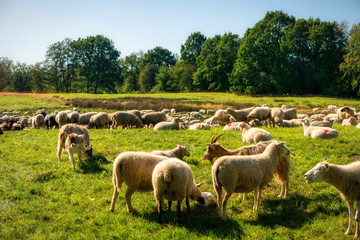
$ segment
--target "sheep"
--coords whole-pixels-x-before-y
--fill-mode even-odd
[[[293,109],[287,109],[283,110],[284,114],[284,120],[289,120],[298,118],[297,117],[297,112],[295,108],[291,108]]]
[[[253,143],[255,144],[261,141],[265,141],[272,140],[272,135],[267,131],[263,129],[255,128],[251,128],[250,125],[247,124],[243,122],[241,124],[237,126],[242,133],[242,141],[250,144]]]
[[[29,117],[21,117],[19,121],[20,124],[26,127],[27,126],[28,126],[30,121]],[[0,125],[2,123],[1,119],[0,121]]]
[[[91,145],[89,148],[86,144],[86,138],[84,134],[80,135],[75,133],[71,133],[66,137],[65,146],[65,150],[67,150],[69,156],[70,162],[71,160],[73,170],[75,170],[74,159],[74,153],[77,153],[80,163],[82,160],[82,153],[85,152],[90,152],[91,150]]]
[[[334,129],[327,127],[308,126],[307,127],[306,123],[303,123],[304,131],[304,135],[305,137],[309,137],[309,136],[313,138],[329,139],[338,137],[338,132]]]
[[[79,113],[76,111],[72,111],[74,112],[70,112],[66,115],[68,115],[68,119],[67,123],[74,123],[79,124]]]
[[[141,119],[145,125],[147,125],[151,124],[155,125],[160,122],[165,121],[167,120],[166,114],[159,112],[150,112],[143,115],[142,114],[142,119]]]
[[[206,112],[207,115],[212,115],[216,113],[216,111],[214,110],[208,109]]]
[[[89,113],[84,113],[79,115],[79,124],[82,125],[88,125],[89,121],[90,123],[90,118],[94,115],[98,113],[96,112],[87,112]]]
[[[355,126],[357,127],[355,128],[360,129],[360,123]]]
[[[206,110],[204,109],[200,109],[199,112],[200,114],[205,115],[206,114]]]
[[[122,128],[134,126],[142,128],[144,125],[142,121],[134,114],[129,112],[121,112],[121,111],[114,114],[113,114],[110,120],[112,124],[111,125],[111,129],[117,129],[117,128],[120,124],[122,127]]]
[[[355,118],[353,117],[349,117],[351,118],[344,119],[342,123],[342,126],[353,126],[357,125],[357,122]]]
[[[192,112],[189,113],[189,114],[191,118],[202,119],[206,118],[200,113],[195,111]]]
[[[212,125],[216,122],[218,125],[219,123],[218,119],[214,116],[211,117],[204,120],[204,123],[211,125]]]
[[[154,167],[160,162],[169,159],[168,157],[142,152],[123,152],[117,156],[113,164],[113,178],[112,178],[114,189],[113,195],[111,203],[110,211],[113,212],[115,208],[115,203],[121,188],[123,181],[127,185],[127,189],[125,193],[125,198],[128,212],[132,212],[133,208],[131,202],[131,197],[134,192],[148,192],[153,190],[152,183],[152,175]]]
[[[155,131],[160,130],[179,130],[180,128],[180,122],[183,121],[177,118],[175,118],[170,122],[160,122],[155,125],[154,128]]]
[[[101,112],[96,114],[92,116],[91,116],[90,120],[87,126],[88,129],[95,127],[96,129],[107,128],[108,128],[110,120],[108,114],[104,112]]]
[[[55,119],[59,126],[60,129],[63,125],[64,125],[68,123],[68,117],[67,112],[63,111],[61,112],[60,112],[56,115]]]
[[[263,126],[264,124],[257,119],[252,119],[249,123],[250,126],[252,127]]]
[[[249,113],[247,117],[248,121],[252,120],[253,119],[257,119],[261,121],[268,121],[266,120],[270,119],[270,115],[271,111],[269,107],[256,107]]]
[[[45,121],[45,125],[46,129],[49,129],[53,127],[53,129],[59,126],[57,122],[56,121],[56,116],[54,114],[50,114],[46,116],[44,120]]]
[[[259,142],[255,145],[248,146],[244,146],[234,150],[230,150],[226,149],[220,145],[217,141],[223,134],[222,134],[214,139],[214,135],[212,138],[210,144],[206,144],[207,148],[203,155],[203,160],[209,160],[212,166],[214,163],[214,158],[217,158],[228,155],[239,155],[237,156],[252,155],[259,154],[264,152],[266,148],[272,141]],[[290,155],[285,157],[281,157],[276,167],[274,174],[275,179],[280,183],[281,187],[281,191],[278,197],[286,197],[288,193],[289,180],[290,162]],[[294,152],[290,152],[291,155],[295,156]],[[244,200],[246,197],[244,195]]]
[[[234,118],[236,122],[237,121],[239,122],[242,121],[246,121],[248,114],[255,108],[248,108],[240,110],[234,110],[230,108],[227,108],[225,112],[227,114],[228,114]]]
[[[226,130],[239,130],[237,127],[243,122],[233,122],[228,124],[223,128],[224,132]]]
[[[326,127],[327,127],[331,128],[333,124],[333,121],[332,120],[328,121],[322,120],[324,121],[312,121],[310,122],[310,126]]]
[[[302,122],[301,119],[293,119],[291,120],[283,120],[283,127],[295,127],[302,126]]]
[[[254,191],[254,204],[253,209],[258,210],[263,188],[269,183],[273,176],[273,174],[281,156],[285,157],[290,154],[290,150],[285,146],[285,142],[274,142],[269,144],[263,153],[257,155],[243,156],[224,156],[219,158],[212,167],[212,176],[213,186],[217,196],[217,202],[222,220],[225,220],[226,208],[227,202],[233,192],[244,193]],[[222,201],[222,188],[225,188],[225,194]]]
[[[186,199],[186,203],[188,214],[190,214],[190,209],[189,198],[200,203],[200,204],[204,204],[205,202],[201,192],[198,188],[201,184],[196,184],[193,178],[193,174],[190,166],[186,163],[175,158],[170,158],[169,160],[160,162],[155,167],[152,174],[152,184],[154,191],[154,197],[157,203],[159,216],[158,221],[160,224],[163,210],[164,199],[168,199],[169,208],[169,212],[171,211],[171,207],[172,201],[177,201],[177,222],[180,223],[181,204],[184,198]]]
[[[275,124],[279,126],[282,126],[284,118],[284,113],[282,109],[280,108],[271,108],[270,113],[270,120],[271,122],[273,127],[275,127]]]
[[[170,150],[164,150],[166,151],[155,150],[150,153],[154,154],[171,158],[174,158],[183,159],[184,155],[185,156],[189,157],[190,155],[190,154],[186,147],[184,146],[177,145],[174,149]]]
[[[86,128],[82,126],[74,124],[66,124],[60,128],[58,136],[57,156],[59,163],[60,161],[62,152],[65,147],[65,143],[68,135],[72,134],[70,133],[75,133],[79,135],[83,135],[84,142],[85,146],[89,148],[85,151],[90,158],[92,157],[92,145],[90,145],[90,139],[89,134]]]
[[[217,119],[219,122],[219,124],[224,125],[228,124],[229,122],[230,115],[226,113],[226,110],[220,110],[222,109],[218,110],[215,113],[213,120]],[[212,125],[212,122],[211,123]]]
[[[45,129],[45,125],[44,116],[41,114],[37,114],[39,115],[34,116],[32,122],[32,129],[36,129],[34,128],[38,129],[42,126],[44,126]]]
[[[346,106],[344,107],[338,108],[336,112],[337,116],[337,119],[338,117],[339,121],[342,121],[344,119],[346,119],[350,117],[354,117],[356,114],[356,110],[353,108]]]
[[[211,125],[210,125],[206,123],[194,123],[196,124],[192,124],[189,126],[189,130],[209,130],[211,129]]]
[[[337,106],[339,105],[328,105],[328,110],[332,112],[336,112],[339,107]]]
[[[310,116],[310,120],[313,121],[321,121],[327,116],[323,114],[314,114]]]
[[[320,182],[326,182],[336,188],[340,194],[341,198],[346,202],[348,206],[349,218],[349,223],[347,231],[344,233],[347,235],[351,234],[352,230],[353,210],[354,202],[358,202],[360,201],[360,161],[356,161],[351,163],[347,165],[337,165],[328,163],[325,158],[322,162],[318,163],[317,165],[305,174],[305,178],[307,181],[307,183]],[[356,226],[355,238],[359,237],[358,222]],[[359,204],[357,203],[357,208]]]
[[[202,123],[201,120],[191,120],[189,123],[189,125],[192,125],[198,123]]]

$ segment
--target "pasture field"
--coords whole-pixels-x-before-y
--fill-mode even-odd
[[[164,212],[162,225],[157,223],[157,207],[152,193],[135,193],[132,197],[134,213],[127,213],[124,197],[126,187],[124,183],[113,214],[109,211],[113,190],[112,181],[112,163],[118,154],[125,151],[146,151],[172,149],[178,144],[186,146],[192,156],[183,159],[191,166],[197,182],[205,181],[200,190],[214,193],[211,178],[210,163],[201,159],[206,148],[205,144],[210,142],[211,136],[223,133],[222,127],[213,128],[209,131],[191,131],[187,130],[155,132],[151,129],[90,130],[94,151],[94,158],[76,162],[74,172],[67,155],[63,155],[60,164],[56,158],[56,151],[58,130],[47,130],[41,129],[7,132],[0,136],[0,239],[166,239],[170,238],[183,239],[353,239],[353,235],[345,236],[348,220],[347,206],[333,187],[324,183],[307,184],[303,175],[325,157],[330,163],[346,164],[360,159],[360,129],[334,124],[334,128],[339,132],[339,137],[332,140],[304,138],[302,128],[266,128],[278,141],[286,141],[286,144],[298,157],[291,157],[292,165],[288,198],[281,199],[276,196],[280,193],[280,185],[273,179],[265,189],[257,212],[252,210],[253,194],[244,202],[235,194],[228,200],[227,221],[220,221],[216,206],[203,207],[191,201],[191,214],[187,215],[185,203],[182,204],[182,224],[175,224],[176,214],[174,205],[171,213]],[[62,97],[50,98],[36,98],[32,101],[33,96],[7,98],[6,110],[3,106],[4,96],[0,96],[0,111],[20,110],[12,108],[12,101],[20,106],[28,106],[27,110],[34,111],[43,106],[49,110],[71,108],[63,105]],[[232,149],[245,145],[241,140],[241,132],[227,132],[218,140],[225,148]],[[359,109],[358,101],[342,99],[338,102],[320,99],[321,104],[349,105]],[[314,99],[298,98],[299,102],[310,102],[313,108],[317,105]],[[294,107],[295,104],[278,101],[279,105],[284,103]],[[176,93],[167,97],[175,99]],[[207,102],[202,96],[198,101]],[[259,102],[253,100],[254,105],[265,102]],[[75,94],[65,98],[76,98]]]

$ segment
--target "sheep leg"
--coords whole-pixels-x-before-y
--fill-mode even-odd
[[[75,170],[74,161],[74,155],[73,157],[74,154],[71,150],[71,149],[68,150],[69,160],[70,160],[72,164],[73,170]]]
[[[355,239],[359,238],[359,222],[356,222],[356,228],[354,237]]]
[[[232,191],[231,193],[225,191],[224,198],[222,204],[223,205],[222,210],[222,220],[225,220],[226,210],[227,202],[231,195],[232,195]]]
[[[347,235],[351,234],[352,230],[352,222],[354,215],[353,217],[354,213],[353,212],[354,202],[349,202],[347,201],[348,208],[349,212],[349,223],[347,231],[346,230],[345,235]]]
[[[161,223],[162,213],[163,212],[162,205],[162,200],[157,200],[158,210],[158,223]]]
[[[64,148],[64,146],[61,142],[61,140],[58,144],[57,150],[57,154],[58,162],[60,162],[62,152]]]
[[[253,210],[256,210],[256,206],[258,197],[258,191],[257,187],[254,191],[254,201]]]
[[[187,211],[190,216],[190,208],[189,197],[186,197],[186,201]]]
[[[125,193],[125,198],[128,212],[132,212],[133,210],[131,200],[131,198],[132,194],[136,191],[128,187]]]
[[[259,188],[258,193],[257,202],[256,209],[254,210],[258,210],[259,209],[259,205],[262,193],[262,188]]]
[[[170,214],[171,210],[172,201],[168,201],[168,211]]]
[[[177,202],[177,220],[178,224],[180,224],[180,220],[181,206],[181,202],[179,199]]]
[[[110,211],[113,212],[114,212],[115,204],[117,198],[119,193],[117,188],[114,184],[114,190],[111,204]]]
[[[242,202],[244,202],[247,198],[247,193],[244,193],[243,196]]]
[[[214,189],[216,193],[217,197],[217,203],[219,210],[219,214],[221,218],[222,215],[222,206],[221,202],[222,196],[222,186],[216,186],[214,183],[213,186],[214,184]]]

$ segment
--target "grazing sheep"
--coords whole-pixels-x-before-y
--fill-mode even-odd
[[[82,126],[74,124],[66,124],[60,128],[58,136],[57,156],[59,163],[60,161],[62,152],[65,147],[65,143],[67,138],[71,133],[75,133],[79,135],[83,135],[84,143],[86,147],[90,148],[85,150],[87,154],[91,159],[92,155],[92,145],[90,145],[90,139],[89,134],[86,128]]]
[[[80,163],[82,160],[82,156],[83,152],[86,153],[91,151],[91,145],[89,148],[86,144],[87,139],[86,138],[84,134],[80,135],[75,133],[71,133],[66,137],[65,146],[65,150],[68,152],[69,158],[72,164],[73,170],[75,170],[74,159],[74,153],[77,153]]]
[[[141,111],[134,109],[132,110],[127,111],[127,112],[135,114],[140,120],[141,118]]]
[[[225,112],[225,113],[230,115],[231,116],[238,122],[243,121],[247,121],[247,118],[248,114],[255,108],[248,108],[240,110],[234,110],[230,108],[227,108]]]
[[[182,122],[183,121],[177,118],[175,118],[170,122],[160,122],[155,125],[154,128],[155,131],[160,130],[179,130],[180,128],[180,122]]]
[[[19,121],[20,124],[26,127],[27,126],[30,124],[30,118],[28,117],[21,117]],[[0,125],[2,122],[0,118],[0,120]]]
[[[99,129],[108,128],[110,120],[108,114],[104,112],[101,112],[96,114],[92,116],[91,116],[90,120],[87,126],[88,129],[94,128]]]
[[[68,115],[66,111],[61,111],[63,112],[59,112],[56,116],[55,119],[59,126],[60,129],[63,125],[64,125],[68,123]]]
[[[169,206],[169,212],[171,211],[171,207],[172,201],[177,201],[177,222],[180,223],[181,202],[186,198],[186,203],[188,214],[190,214],[190,209],[189,198],[200,203],[200,204],[204,204],[205,202],[201,192],[198,188],[201,184],[196,184],[193,178],[193,174],[190,166],[186,163],[175,158],[170,158],[169,160],[160,162],[155,167],[152,174],[152,184],[154,191],[154,196],[158,206],[158,212],[159,216],[158,221],[160,224],[163,210],[164,199],[168,200]]]
[[[279,126],[282,126],[283,124],[284,117],[284,113],[282,109],[280,108],[271,108],[270,113],[270,120],[271,122],[273,127],[275,127],[275,124]]]
[[[72,111],[74,112],[70,112],[66,115],[68,115],[68,119],[67,123],[72,123],[79,124],[80,121],[79,120],[80,116],[79,118],[79,113],[76,111]]]
[[[254,204],[253,209],[258,210],[263,188],[269,183],[273,176],[277,164],[281,156],[285,157],[290,154],[290,150],[286,147],[284,142],[274,142],[269,144],[262,154],[246,156],[224,156],[219,158],[212,167],[212,178],[214,189],[217,195],[217,202],[222,220],[225,220],[226,208],[227,202],[233,192],[242,193],[248,193],[254,190]],[[222,200],[222,188],[224,188],[225,192],[224,198]]]
[[[307,181],[307,183],[320,182],[326,182],[336,188],[340,194],[341,198],[346,202],[348,206],[349,218],[349,223],[347,231],[344,233],[347,235],[351,234],[352,230],[353,212],[354,202],[360,201],[360,161],[353,162],[347,165],[337,165],[328,163],[324,158],[324,161],[319,163],[313,168],[305,174],[305,178]],[[359,237],[358,222],[356,226],[355,238]],[[358,202],[357,205],[358,208]]]
[[[226,110],[220,110],[222,109],[218,110],[215,113],[213,120],[215,120],[215,119],[219,121],[219,124],[224,125],[228,124],[229,122],[230,114],[228,114],[227,115]],[[214,122],[211,122],[211,126],[213,123]]]
[[[121,188],[123,181],[127,185],[127,189],[125,193],[125,198],[128,212],[132,212],[133,208],[131,202],[131,197],[134,192],[148,192],[153,190],[152,183],[152,174],[154,168],[159,162],[170,159],[167,157],[161,156],[149,153],[141,152],[124,152],[119,154],[115,160],[113,166],[113,182],[114,190],[110,209],[113,213],[115,207],[115,203]]]
[[[192,124],[189,126],[189,130],[209,130],[211,129],[211,125],[210,125],[206,123],[194,123],[196,124]]]
[[[353,126],[357,125],[357,122],[355,118],[353,117],[349,117],[351,118],[345,119],[343,120],[342,125],[343,126]]]
[[[290,109],[287,109],[283,110],[284,114],[284,120],[289,120],[298,118],[297,117],[297,110],[294,108]]]
[[[34,116],[32,122],[32,129],[38,129],[43,126],[44,126],[45,129],[45,125],[44,116],[41,114],[37,114],[39,115]]]
[[[174,158],[183,159],[184,155],[185,156],[189,157],[190,155],[190,154],[186,147],[184,146],[177,145],[176,148],[175,148],[171,150],[167,150],[163,151],[157,150],[152,151],[151,153],[154,154],[171,158]]]
[[[82,125],[88,125],[89,121],[90,123],[90,118],[94,115],[98,113],[96,112],[87,112],[89,113],[84,113],[79,115],[79,124]]]
[[[248,121],[252,120],[253,119],[257,119],[261,121],[268,121],[266,120],[270,119],[270,115],[271,111],[269,107],[256,107],[249,113],[247,117]]]
[[[44,120],[45,121],[45,125],[46,129],[54,128],[59,127],[59,125],[56,121],[56,116],[54,114],[50,114],[46,116]]]
[[[308,126],[304,123],[303,122],[304,132],[304,136],[307,137],[309,136],[313,138],[329,139],[338,137],[338,132],[334,129],[327,127]]]
[[[220,145],[217,141],[223,134],[222,134],[214,139],[214,135],[212,138],[210,144],[207,144],[207,148],[203,156],[203,160],[209,160],[212,166],[214,163],[214,158],[218,158],[223,156],[232,155],[244,156],[245,155],[254,155],[259,154],[264,152],[266,148],[272,141],[259,142],[255,145],[248,146],[244,146],[234,150],[230,150],[226,149]],[[286,197],[288,193],[289,182],[290,162],[290,155],[285,157],[281,157],[276,167],[274,174],[275,179],[280,183],[281,187],[281,191],[279,197]],[[290,152],[291,155],[295,156],[295,153]],[[246,197],[244,195],[244,200]]]
[[[242,141],[250,144],[253,143],[255,144],[261,141],[265,141],[272,140],[272,135],[267,131],[263,129],[255,128],[251,128],[250,125],[247,124],[243,122],[241,124],[237,126],[242,133]]]
[[[143,115],[141,120],[142,120],[145,125],[147,125],[151,124],[155,125],[160,122],[166,121],[167,117],[166,118],[166,114],[159,112],[150,112]]]
[[[110,120],[112,124],[111,125],[111,129],[117,129],[117,128],[120,124],[124,130],[125,127],[129,127],[134,126],[141,128],[144,126],[143,122],[134,114],[129,112],[125,112],[119,111],[121,112],[117,112],[112,115]]]

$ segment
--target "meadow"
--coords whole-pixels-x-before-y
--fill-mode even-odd
[[[243,203],[236,193],[229,200],[226,221],[220,221],[216,205],[207,207],[191,202],[191,215],[187,214],[184,202],[182,206],[182,224],[176,224],[176,214],[174,204],[172,213],[163,213],[163,224],[157,223],[157,207],[152,193],[135,193],[132,198],[134,213],[127,213],[124,197],[126,185],[124,185],[117,201],[114,213],[109,211],[113,190],[112,181],[112,163],[118,154],[125,151],[146,151],[172,149],[178,144],[186,146],[192,155],[183,159],[191,166],[197,182],[204,182],[200,190],[214,193],[211,180],[210,162],[202,160],[203,153],[212,136],[223,133],[222,127],[213,128],[209,131],[191,131],[185,130],[156,132],[151,129],[90,130],[94,151],[94,158],[76,162],[74,172],[67,155],[63,155],[61,163],[56,160],[56,151],[58,130],[47,130],[41,129],[7,132],[0,136],[0,239],[166,239],[170,238],[183,239],[353,239],[353,235],[345,236],[348,220],[347,206],[333,187],[324,183],[307,184],[304,178],[305,173],[325,157],[330,163],[346,164],[360,159],[360,147],[359,143],[360,129],[335,124],[333,127],[340,133],[338,138],[328,140],[304,138],[302,128],[266,128],[278,141],[286,141],[286,145],[298,156],[292,158],[289,194],[285,199],[276,197],[280,192],[280,185],[273,179],[265,189],[260,204],[259,211],[252,211],[253,194]],[[178,94],[152,95],[147,97],[162,98],[162,101],[191,103],[194,108],[208,104],[212,106],[243,103],[256,105],[268,102],[271,106],[285,104],[292,106],[301,106],[302,111],[309,111],[314,107],[324,107],[330,104],[347,105],[360,109],[360,101],[353,100],[316,97],[312,98],[290,97],[255,97],[226,94],[191,93],[187,94]],[[17,110],[33,112],[40,108],[45,108],[50,112],[56,109],[70,109],[74,106],[64,106],[74,98],[117,99],[125,97],[121,95],[82,95],[72,94],[12,95],[0,95],[0,112]],[[228,132],[218,141],[227,149],[234,149],[245,145],[241,140],[241,132]],[[79,108],[83,111],[95,110],[110,112],[115,110],[104,108]],[[127,97],[145,97],[128,95]]]

